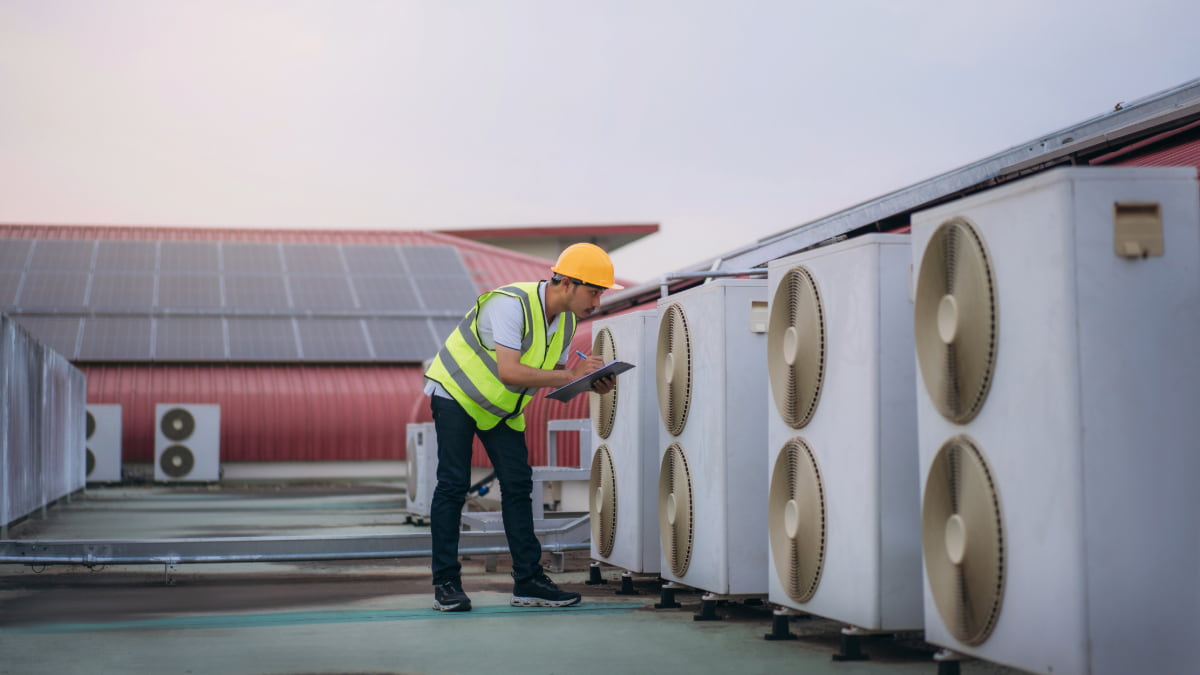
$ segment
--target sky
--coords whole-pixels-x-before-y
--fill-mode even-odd
[[[658,223],[661,231],[612,253],[619,277],[645,282],[853,206],[1200,77],[1200,3],[1193,0],[1016,0],[982,3],[959,0],[502,0],[203,0],[0,0],[0,223],[346,229],[449,229],[514,226]]]

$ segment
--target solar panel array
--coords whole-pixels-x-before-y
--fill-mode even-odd
[[[457,249],[453,246],[108,240],[0,239],[0,309],[58,352],[75,361],[236,361],[415,362],[431,357],[474,300],[478,293]]]

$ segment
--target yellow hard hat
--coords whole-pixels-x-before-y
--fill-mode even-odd
[[[620,289],[625,287],[615,283],[613,265],[607,253],[599,247],[590,243],[575,243],[563,250],[551,271],[557,274],[577,279],[587,284],[603,288]]]

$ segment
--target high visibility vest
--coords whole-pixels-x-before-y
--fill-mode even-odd
[[[425,376],[439,383],[472,417],[481,430],[491,429],[502,421],[516,431],[525,431],[523,412],[532,395],[529,389],[517,386],[507,386],[499,379],[497,352],[484,346],[479,338],[478,321],[480,310],[486,301],[499,293],[520,299],[524,312],[520,363],[536,368],[550,370],[555,368],[564,350],[571,342],[577,323],[575,315],[568,310],[561,315],[558,328],[553,335],[548,335],[548,324],[538,293],[539,282],[527,282],[508,285],[481,295],[473,307],[449,336],[427,370]]]

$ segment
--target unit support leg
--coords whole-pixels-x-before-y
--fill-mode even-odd
[[[589,578],[585,583],[588,585],[598,585],[607,584],[607,581],[602,577],[601,572],[600,563],[594,561],[589,564]]]
[[[662,585],[660,598],[660,602],[653,605],[656,609],[679,608],[682,606],[675,599],[675,592],[678,587],[669,582],[667,582]]]
[[[702,596],[700,613],[693,616],[693,621],[717,621],[722,620],[722,617],[716,613],[716,608],[718,600],[710,594],[706,594]]]
[[[639,593],[633,586],[633,574],[627,571],[622,573],[621,578],[621,588],[613,593],[617,595],[639,595]]]
[[[791,610],[784,608],[777,608],[773,611],[771,632],[764,635],[764,639],[769,641],[788,640],[793,640],[798,639],[796,635],[790,632],[789,627],[789,621],[792,614]]]

